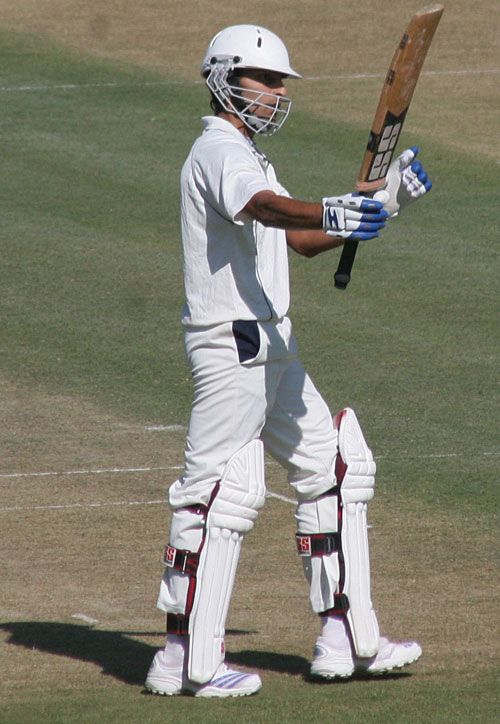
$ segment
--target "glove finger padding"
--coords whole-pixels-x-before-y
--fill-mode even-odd
[[[410,167],[405,169],[402,175],[402,183],[407,192],[412,198],[416,198],[428,192],[432,186],[432,182],[428,178],[427,172],[419,161],[412,163]]]
[[[396,216],[400,210],[424,195],[433,187],[422,164],[414,160],[419,151],[418,146],[406,150],[390,165],[386,179],[386,184],[384,188],[374,194],[374,199],[380,201],[385,209],[391,217]]]

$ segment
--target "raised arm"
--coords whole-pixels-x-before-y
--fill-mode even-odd
[[[350,194],[338,197],[323,198],[322,203],[307,202],[279,195],[270,190],[257,192],[244,207],[243,214],[257,221],[263,225],[286,229],[287,244],[299,254],[310,257],[341,245],[348,239],[362,240],[376,237],[384,226],[387,214],[382,208],[382,204],[373,200]]]

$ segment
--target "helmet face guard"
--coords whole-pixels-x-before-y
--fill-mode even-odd
[[[281,128],[287,118],[291,108],[292,101],[288,98],[267,91],[265,92],[248,89],[242,89],[235,78],[234,73],[235,66],[233,58],[216,58],[206,79],[207,86],[225,111],[236,115],[254,134],[271,135]]]

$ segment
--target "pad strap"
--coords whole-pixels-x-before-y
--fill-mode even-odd
[[[334,596],[334,604],[333,608],[321,613],[320,616],[328,616],[342,614],[346,614],[350,607],[349,601],[347,595],[343,593],[339,594],[335,593]]]
[[[338,551],[341,547],[341,539],[339,533],[333,533],[303,534],[297,533],[296,538],[297,548],[299,556],[316,557],[325,556]]]
[[[166,567],[171,568],[194,577],[197,571],[200,556],[199,553],[186,550],[177,549],[170,545],[166,545],[164,551],[163,562]]]
[[[189,631],[189,616],[185,616],[178,614],[174,614],[168,613],[166,619],[166,634],[184,635],[188,635]]]

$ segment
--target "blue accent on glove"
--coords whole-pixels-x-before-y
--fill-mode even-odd
[[[385,226],[385,221],[380,223],[361,223],[354,233],[358,232],[356,231],[369,232],[382,230]]]
[[[338,229],[339,225],[339,223],[337,215],[336,210],[332,208],[328,208],[327,213],[330,225],[331,228],[335,228]]]
[[[372,199],[366,198],[361,203],[360,207],[361,211],[367,211],[371,212],[376,211],[381,211],[383,208],[383,204],[380,202]]]
[[[364,212],[361,218],[361,223],[357,230],[352,233],[349,238],[354,241],[364,241],[379,237],[379,233],[384,227],[389,214],[383,207],[381,202],[370,199],[364,199],[361,204],[361,210]]]
[[[383,209],[377,213],[366,213],[362,214],[360,221],[365,222],[381,224],[383,226],[388,217],[388,212]]]
[[[416,175],[420,183],[422,183],[425,187],[427,193],[432,187],[432,183],[428,177],[427,173],[420,161],[414,161],[411,165],[411,169]]]

